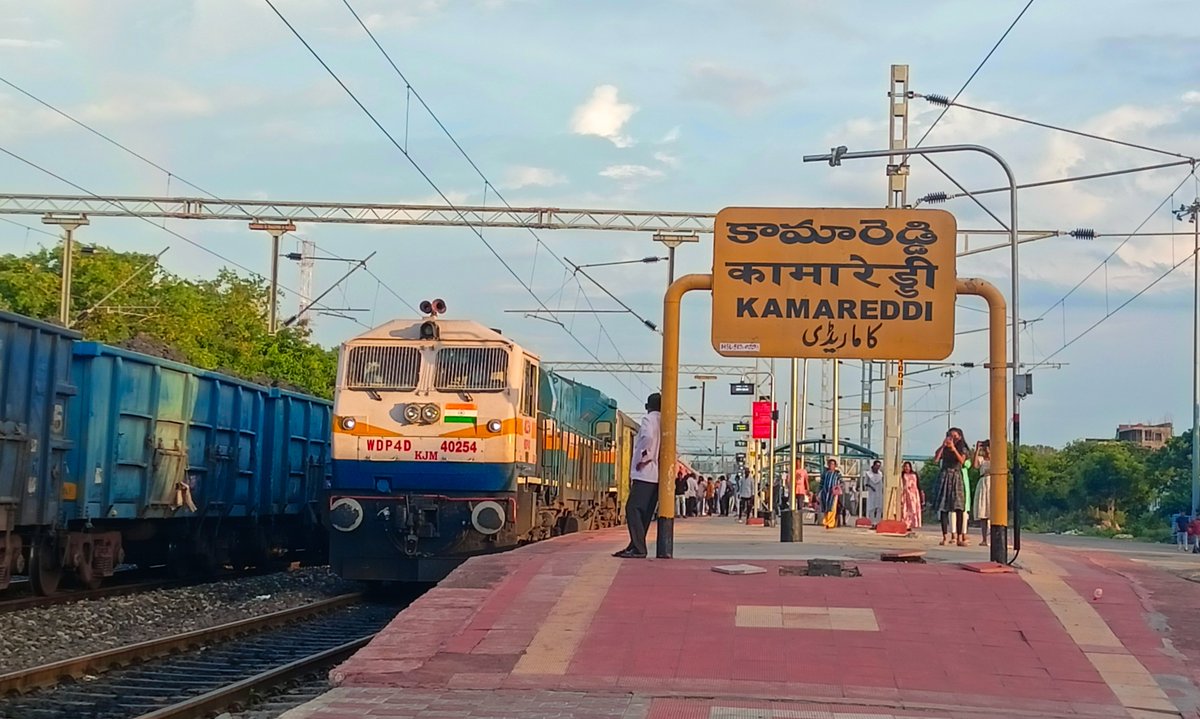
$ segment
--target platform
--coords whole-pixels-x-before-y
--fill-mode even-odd
[[[1072,550],[1028,542],[1012,574],[966,572],[959,563],[986,561],[986,547],[937,547],[938,536],[882,537],[862,529],[805,527],[806,542],[783,545],[775,528],[748,527],[720,517],[676,521],[676,559],[621,560],[609,556],[628,539],[623,529],[562,537],[501,555],[472,559],[397,617],[370,645],[330,673],[335,690],[285,715],[286,719],[514,717],[767,719],[925,717],[1192,717],[1200,703],[1200,586],[1116,554]],[[814,577],[794,574],[813,557],[853,562],[862,576]],[[923,549],[927,563],[881,562],[881,552]],[[759,574],[727,575],[713,571],[714,566],[745,563],[767,570]]]

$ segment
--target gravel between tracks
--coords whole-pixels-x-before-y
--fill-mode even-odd
[[[9,672],[105,649],[230,622],[299,606],[321,599],[361,590],[361,586],[338,578],[324,566],[189,586],[11,612],[0,615],[0,672]]]

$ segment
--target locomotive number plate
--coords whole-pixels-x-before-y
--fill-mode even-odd
[[[483,442],[471,439],[413,438],[360,438],[360,455],[370,459],[404,461],[474,461],[484,448]]]

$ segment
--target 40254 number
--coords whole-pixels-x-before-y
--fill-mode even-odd
[[[469,440],[446,440],[441,443],[440,451],[450,453],[474,453],[478,451],[478,445],[477,441]]]

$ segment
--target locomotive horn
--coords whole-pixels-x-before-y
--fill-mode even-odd
[[[447,310],[446,303],[441,299],[439,298],[434,300],[432,305],[434,313],[440,314],[444,314]]]
[[[427,300],[425,300],[420,303],[419,308],[422,313],[426,315],[433,314],[433,305]]]

